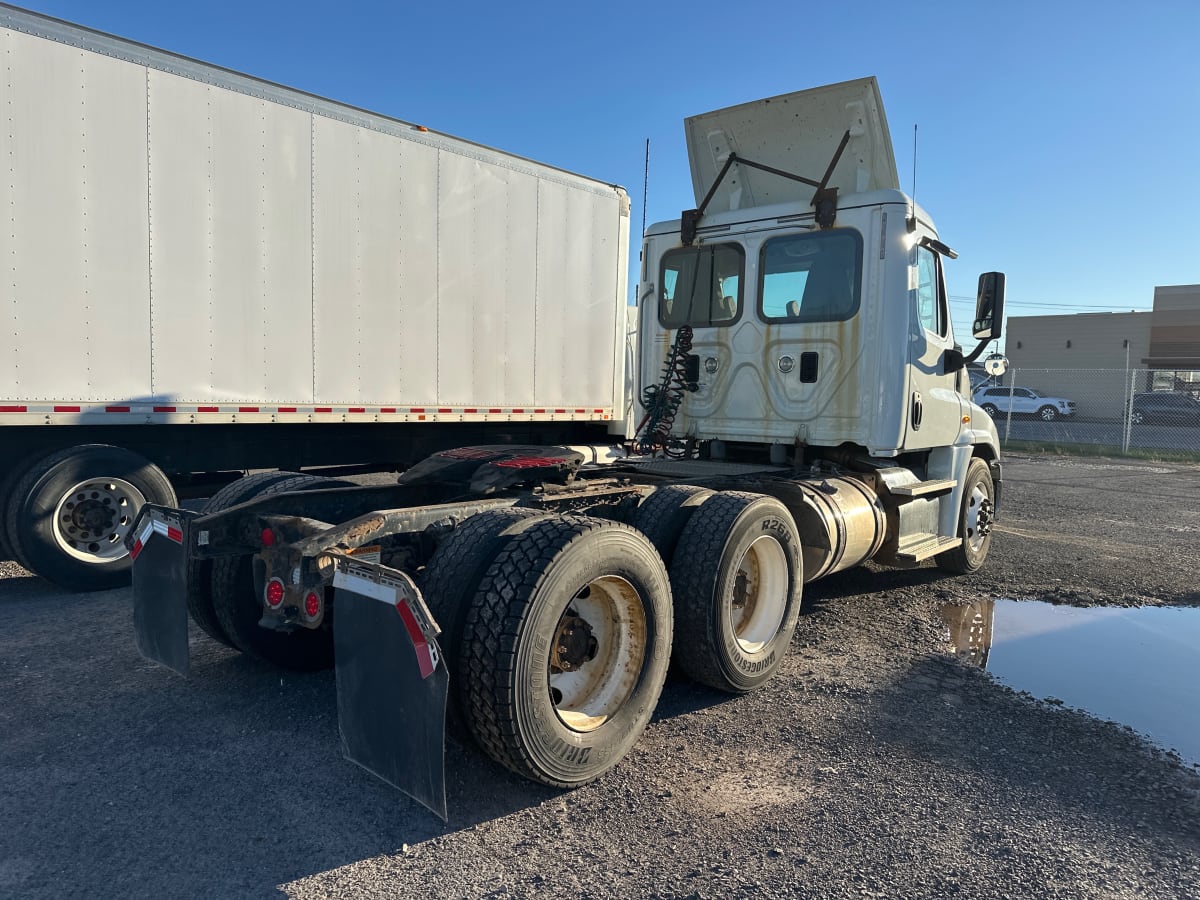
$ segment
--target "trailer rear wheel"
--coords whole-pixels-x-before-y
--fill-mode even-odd
[[[212,588],[212,575],[213,561],[208,559],[194,559],[189,562],[187,606],[192,620],[213,639],[229,647],[236,649],[235,645],[221,625],[214,608]],[[258,473],[240,478],[224,486],[208,499],[201,510],[202,514],[219,512],[245,501],[272,484],[298,477],[294,472],[275,471]]]
[[[775,673],[788,649],[798,619],[803,578],[800,542],[794,520],[784,505],[773,497],[741,492],[722,492],[709,499],[694,515],[680,538],[671,569],[676,625],[674,656],[681,669],[696,682],[738,694],[759,687]]]
[[[259,626],[262,613],[262,603],[255,588],[251,555],[220,557],[213,561],[211,577],[211,596],[218,623],[236,648],[249,655],[282,668],[300,671],[312,671],[331,667],[334,661],[332,633],[329,622],[317,629],[298,628],[287,632],[270,630]],[[240,502],[281,493],[328,487],[347,486],[348,482],[301,474],[268,484],[242,498]]]
[[[426,603],[442,631],[439,642],[450,672],[456,673],[464,622],[468,605],[475,594],[488,568],[502,548],[536,518],[546,518],[549,514],[539,510],[511,507],[491,510],[470,517],[443,540],[430,559],[418,582]],[[463,714],[459,678],[451,679],[447,719],[447,727],[456,738],[465,739],[471,737]]]
[[[8,500],[5,522],[16,560],[32,572],[68,590],[98,590],[121,586],[130,581],[131,561],[124,543],[139,510],[147,502],[173,506],[178,502],[170,482],[159,468],[137,454],[116,446],[96,444],[77,446],[54,452],[33,463],[17,482]]]
[[[658,551],[665,564],[669,567],[681,533],[693,514],[714,492],[710,489],[688,485],[668,485],[657,489],[639,505],[634,515],[632,524],[646,536]]]
[[[987,462],[975,457],[969,464],[960,511],[958,534],[961,540],[958,546],[939,554],[935,558],[938,566],[945,571],[955,574],[969,574],[978,570],[983,564],[990,548],[995,496],[992,478]]]
[[[524,777],[554,787],[573,788],[593,780],[614,766],[637,741],[653,713],[667,673],[672,626],[670,589],[665,566],[645,537],[629,526],[610,521],[568,515],[534,523],[504,547],[486,573],[468,611],[460,657],[467,721],[478,743],[494,759]]]

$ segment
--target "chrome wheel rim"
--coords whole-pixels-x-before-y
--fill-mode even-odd
[[[88,563],[104,563],[116,561],[128,555],[124,540],[129,533],[138,512],[146,502],[146,497],[136,486],[122,479],[105,477],[80,482],[64,493],[55,510],[53,520],[53,536],[58,547],[70,557]]]
[[[966,514],[966,541],[974,553],[979,551],[991,529],[992,519],[992,503],[991,499],[981,484],[977,483],[973,487],[968,499]]]

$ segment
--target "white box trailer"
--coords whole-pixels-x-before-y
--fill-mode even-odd
[[[68,586],[116,584],[128,574],[123,539],[141,502],[175,502],[168,477],[186,473],[341,464],[407,464],[440,447],[483,442],[585,443],[623,432],[628,199],[623,189],[410,124],[16,8],[0,4],[0,156],[8,176],[0,179],[6,328],[0,329],[0,539],[25,566]]]

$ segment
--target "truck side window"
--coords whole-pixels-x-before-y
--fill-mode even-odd
[[[946,325],[943,313],[944,305],[941,295],[941,280],[938,273],[939,262],[936,253],[921,245],[917,250],[918,277],[917,310],[919,320],[923,328],[940,336],[946,336]]]
[[[745,251],[737,244],[723,244],[704,247],[675,249],[664,254],[660,281],[662,292],[659,304],[659,321],[667,328],[677,328],[681,326],[704,327],[728,325],[740,316]]]
[[[860,277],[862,262],[862,240],[858,232],[850,229],[835,230],[782,236],[765,241],[761,252],[760,315],[767,322],[806,322],[837,321],[851,318],[858,310],[860,299]]]

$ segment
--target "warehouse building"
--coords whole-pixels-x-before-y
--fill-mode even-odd
[[[1168,390],[1186,391],[1200,397],[1200,284],[1155,287],[1153,310],[1141,312],[1077,314],[1009,317],[1006,328],[1006,351],[1016,384],[1077,402],[1079,417],[1120,418],[1129,391]]]

